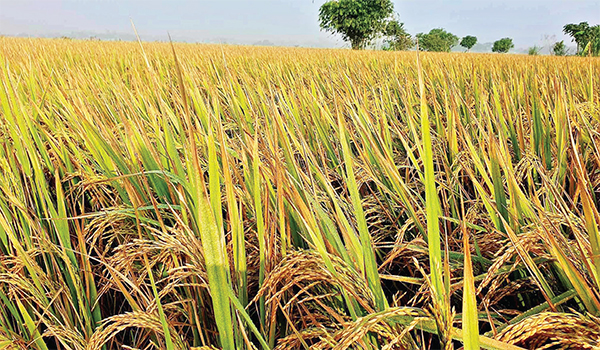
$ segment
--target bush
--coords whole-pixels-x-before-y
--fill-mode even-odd
[[[554,55],[559,56],[565,56],[567,53],[566,44],[565,46],[564,41],[559,41],[561,42],[556,42],[552,47],[552,51]]]
[[[542,47],[535,46],[528,48],[528,54],[534,56],[535,56],[539,55],[541,48]]]

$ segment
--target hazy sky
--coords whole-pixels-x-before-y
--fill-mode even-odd
[[[226,40],[230,42],[250,43],[261,40],[269,40],[276,43],[341,46],[341,41],[334,36],[318,31],[318,10],[323,0],[162,0],[0,0],[0,34],[14,35],[24,33],[32,35],[65,34],[73,32],[87,32],[132,34],[129,18],[133,19],[141,37],[149,40],[166,39],[167,30],[175,39],[191,41],[213,41]],[[490,42],[506,36],[513,37],[516,47],[525,47],[542,43],[543,35],[556,35],[559,40],[568,39],[561,34],[561,27],[567,23],[587,21],[591,24],[600,24],[600,0],[395,0],[395,9],[411,35],[438,27],[444,27],[458,36],[473,35],[478,37],[480,42]]]

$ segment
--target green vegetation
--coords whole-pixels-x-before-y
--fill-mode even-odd
[[[506,53],[511,49],[515,47],[511,38],[502,38],[502,39],[495,41],[492,48],[492,52],[499,53]]]
[[[406,31],[404,28],[404,25],[397,20],[391,20],[387,25],[385,31],[385,38],[384,42],[385,46],[385,49],[393,51],[403,51],[411,48],[414,46],[414,42],[411,36]]]
[[[419,49],[424,51],[441,52],[450,52],[451,48],[458,44],[458,37],[453,34],[448,32],[440,27],[436,29],[432,29],[428,34],[420,33],[416,35],[418,41]]]
[[[402,51],[414,47],[415,42],[410,35],[404,28],[404,24],[399,22],[393,15],[394,6],[391,0],[331,0],[321,5],[319,14],[320,29],[333,33],[341,35],[344,41],[350,42],[352,49],[365,49],[375,38],[384,37],[383,49],[389,51]],[[587,21],[576,24],[568,24],[563,27],[563,32],[572,37],[577,44],[577,55],[589,54],[595,56],[600,55],[600,25],[590,26]],[[423,51],[438,52],[450,52],[452,48],[459,44],[458,37],[442,28],[436,28],[427,33],[420,33],[415,36],[419,49]],[[512,38],[503,38],[493,43],[492,52],[501,53],[508,53],[514,46]],[[477,37],[468,35],[460,39],[460,45],[469,51],[477,44]],[[563,41],[554,44],[551,49],[555,56],[563,56],[567,54],[567,49]],[[528,49],[528,55],[540,55],[541,47],[533,46]]]
[[[467,51],[471,50],[473,46],[477,43],[477,39],[475,36],[471,36],[470,35],[463,37],[459,45],[467,49]]]
[[[566,56],[567,53],[567,49],[565,43],[564,45],[564,41],[559,41],[561,42],[556,42],[552,47],[552,53],[556,56]]]
[[[596,56],[600,55],[600,25],[591,26],[586,22],[582,22],[578,24],[568,24],[563,27],[563,32],[573,38],[577,45],[577,55],[583,55],[590,54]]]
[[[365,349],[479,349],[594,348],[600,338],[600,242],[597,191],[599,184],[600,62],[594,59],[538,57],[533,70],[531,58],[522,56],[242,47],[235,46],[0,38],[0,285],[0,349]]]
[[[389,19],[393,12],[393,3],[389,0],[333,0],[325,3],[320,7],[319,14],[319,20],[321,29],[330,32],[340,34],[345,41],[349,41],[353,49],[363,49],[377,36],[381,34],[386,30]]]
[[[533,46],[528,49],[528,55],[536,56],[539,55],[540,52],[542,48],[537,46]]]

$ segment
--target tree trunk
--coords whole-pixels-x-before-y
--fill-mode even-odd
[[[364,49],[365,43],[365,41],[360,39],[355,39],[351,41],[351,46],[353,50],[360,50]]]

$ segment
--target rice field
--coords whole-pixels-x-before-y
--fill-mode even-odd
[[[0,38],[0,349],[479,349],[589,349],[600,345],[600,60],[596,58],[471,54],[448,54],[246,47],[212,45]]]

